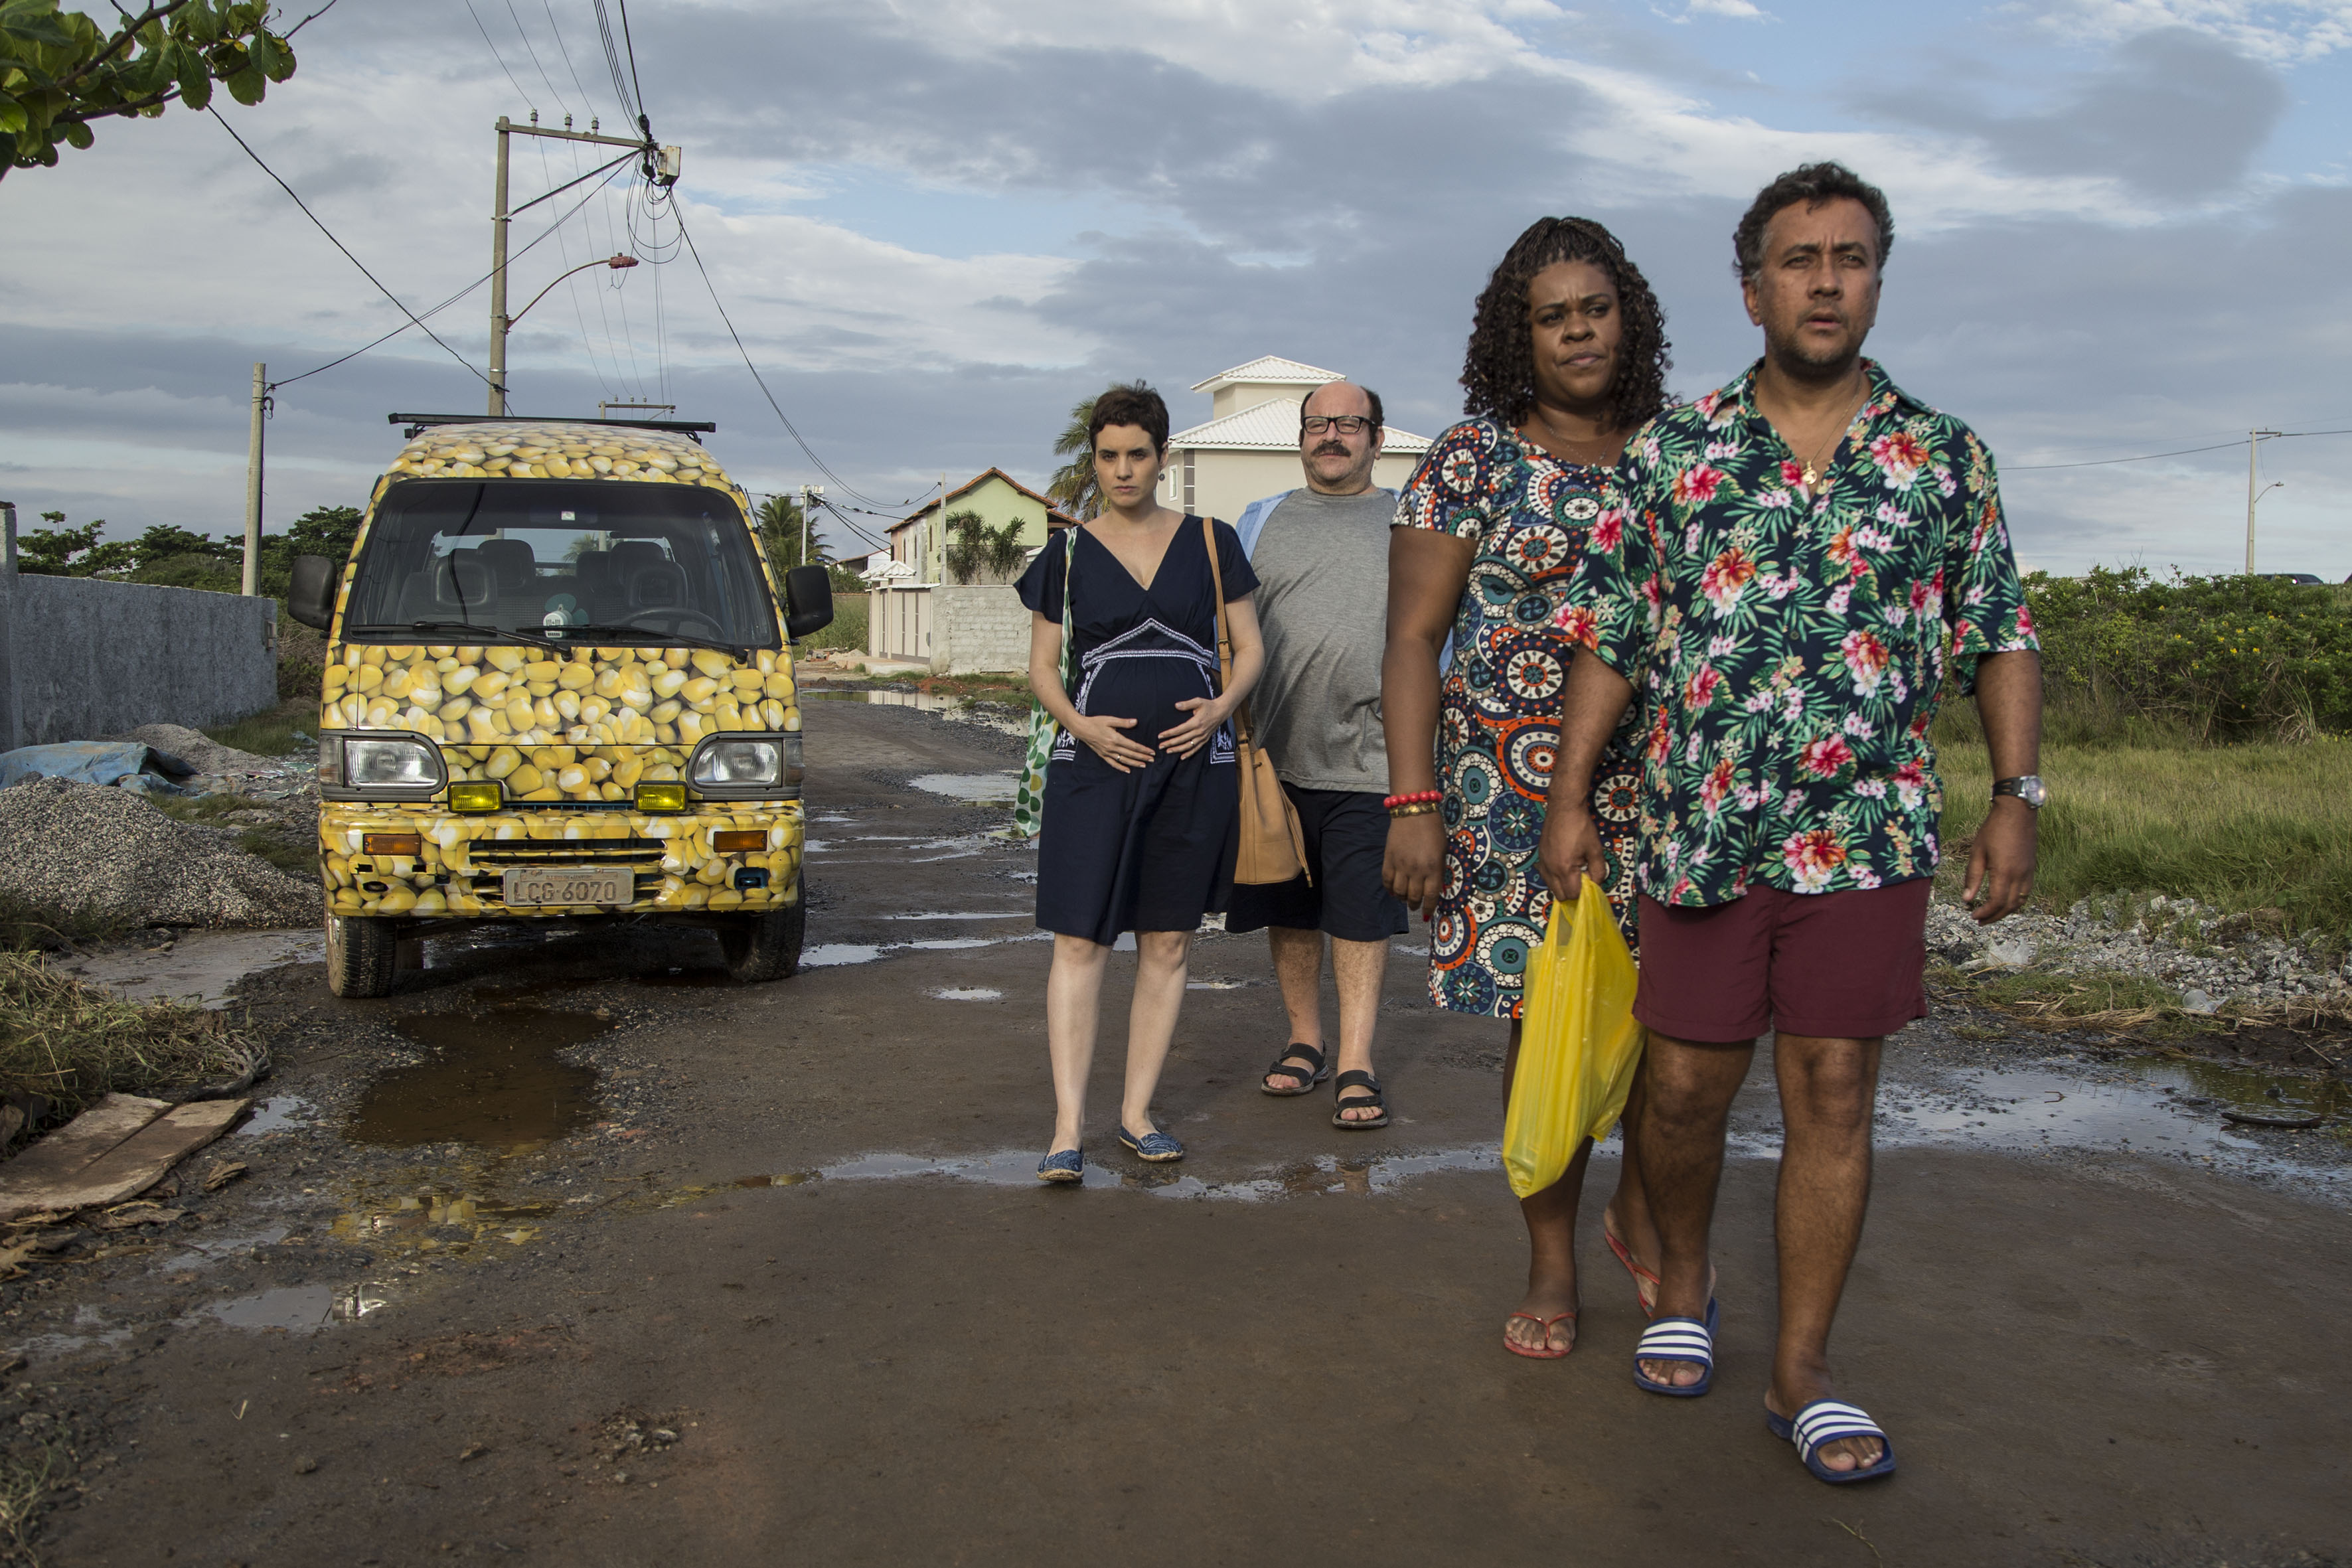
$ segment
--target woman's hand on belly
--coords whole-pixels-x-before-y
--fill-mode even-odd
[[[1069,727],[1073,734],[1113,768],[1123,773],[1145,767],[1154,759],[1152,750],[1127,737],[1122,731],[1134,726],[1136,720],[1080,713]]]
[[[1232,706],[1223,699],[1194,698],[1176,702],[1175,707],[1187,715],[1181,722],[1160,732],[1159,739],[1162,749],[1179,757],[1189,757],[1211,738],[1230,714]]]

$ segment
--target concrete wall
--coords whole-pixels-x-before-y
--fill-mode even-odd
[[[1026,671],[1029,658],[1031,612],[1020,603],[1015,588],[1003,584],[946,585],[932,590],[935,621],[931,662],[935,673],[947,675]]]
[[[233,721],[272,707],[277,701],[275,599],[83,578],[24,575],[0,564],[0,751],[25,745],[91,739],[158,721],[199,727]]]

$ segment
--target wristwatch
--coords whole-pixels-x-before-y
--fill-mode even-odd
[[[2037,775],[2028,774],[1999,780],[1993,784],[1991,792],[1994,798],[2006,795],[2019,798],[2032,809],[2038,812],[2046,803],[2048,793],[2043,781]]]

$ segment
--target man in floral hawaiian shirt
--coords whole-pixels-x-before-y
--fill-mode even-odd
[[[1571,889],[1603,868],[1586,799],[1601,746],[1638,689],[1644,731],[1639,1016],[1650,1031],[1640,1140],[1655,1237],[1628,1238],[1662,1275],[1654,1320],[1636,1351],[1636,1383],[1654,1392],[1692,1397],[1711,1382],[1715,1316],[1707,1245],[1728,1110],[1760,1035],[1772,1028],[1785,1131],[1777,1215],[1781,1316],[1766,1404],[1769,1421],[1823,1481],[1854,1481],[1893,1470],[1885,1433],[1832,1391],[1826,1341],[1867,1208],[1873,1104],[1882,1038],[1923,1015],[1924,921],[1937,857],[1941,795],[1927,732],[1946,688],[1976,695],[1992,755],[1996,799],[1971,848],[1965,896],[1986,922],[2014,910],[2031,889],[2038,804],[2039,654],[2007,537],[1991,457],[1967,426],[1909,397],[1859,352],[1875,316],[1891,224],[1883,195],[1833,163],[1794,170],[1761,192],[1734,236],[1744,298],[1766,341],[1763,359],[1728,386],[1662,416],[1633,438],[1560,623],[1587,650],[1571,669],[1540,861],[1550,887]]]

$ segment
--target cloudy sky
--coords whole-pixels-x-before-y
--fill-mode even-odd
[[[2247,429],[2345,430],[2352,412],[2352,0],[2068,0],[1929,5],[1843,0],[912,0],[804,3],[636,0],[628,12],[645,105],[658,138],[686,150],[677,208],[754,363],[846,500],[891,506],[992,463],[1035,482],[1070,405],[1113,379],[1149,378],[1186,424],[1207,412],[1191,383],[1265,353],[1338,369],[1382,391],[1393,425],[1429,435],[1459,414],[1458,368],[1472,299],[1501,250],[1536,216],[1577,212],[1612,226],[1666,302],[1678,393],[1697,395],[1739,370],[1757,351],[1729,274],[1729,229],[1757,185],[1797,162],[1838,156],[1888,190],[1899,231],[1873,352],[1910,391],[1973,422],[2000,455],[2021,557],[2054,571],[2104,563],[2233,571],[2243,557]],[[251,363],[289,379],[390,331],[401,318],[209,117],[176,110],[160,121],[101,126],[98,149],[0,180],[0,497],[127,533],[160,521],[221,533],[239,526]],[[420,312],[486,272],[495,118],[619,116],[589,0],[342,0],[298,38],[299,75],[229,121],[376,276]],[[510,383],[520,409],[588,414],[600,399],[662,401],[721,425],[715,449],[755,492],[822,479],[753,384],[689,256],[559,286],[517,331]],[[466,365],[415,332],[279,391],[269,437],[272,525],[321,502],[356,502],[397,441],[386,412],[481,407],[488,290],[478,289],[430,320]],[[2261,567],[2352,574],[2351,435],[2265,443]],[[677,239],[616,182],[514,264],[517,307],[568,266],[620,249],[663,255]],[[567,144],[516,141],[517,202],[593,167]],[[591,185],[516,220],[519,248]],[[2057,467],[2231,442],[2159,461]]]

